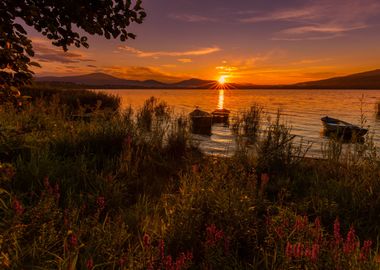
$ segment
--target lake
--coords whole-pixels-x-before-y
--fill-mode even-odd
[[[366,121],[365,126],[369,126],[370,132],[374,137],[375,144],[380,148],[380,117],[376,114],[377,104],[380,100],[380,90],[235,90],[149,90],[122,90],[103,90],[109,93],[119,95],[122,100],[122,107],[125,108],[130,105],[134,108],[140,107],[148,97],[154,96],[167,102],[179,114],[187,114],[198,106],[203,110],[211,112],[217,108],[225,108],[231,111],[231,119],[238,113],[245,110],[255,103],[261,105],[267,115],[273,119],[278,109],[281,111],[283,121],[292,127],[292,134],[297,135],[297,140],[312,144],[308,156],[321,157],[321,146],[328,141],[323,135],[323,128],[320,118],[326,115],[359,125],[361,120],[361,115],[365,116]],[[228,155],[232,153],[235,147],[234,137],[230,129],[222,124],[212,126],[212,136],[194,136],[194,139],[199,141],[201,149],[209,154],[222,155]]]

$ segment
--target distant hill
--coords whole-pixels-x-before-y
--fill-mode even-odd
[[[207,88],[205,89],[212,88],[214,84],[215,86],[216,81],[208,80],[204,80],[192,78],[192,79],[181,81],[170,85],[174,86],[172,87],[181,88]]]
[[[143,88],[150,89],[203,89],[216,88],[217,82],[210,80],[203,80],[194,78],[174,83],[165,83],[154,80],[145,80],[145,81],[121,79],[104,73],[92,73],[90,74],[74,76],[56,77],[37,77],[35,82],[40,83],[76,85],[81,88],[85,87],[100,88],[109,88],[118,89],[116,88],[133,89]],[[229,88],[234,89],[380,89],[380,69],[359,73],[346,76],[338,77],[315,81],[311,81],[286,85],[264,85],[242,84],[232,83],[228,85]]]
[[[336,77],[322,80],[314,81],[299,83],[292,85],[298,88],[319,88],[324,89],[328,88],[341,89],[380,89],[380,69],[376,70],[348,75],[349,76]]]
[[[100,87],[113,87],[138,88],[142,87],[147,88],[164,87],[168,84],[153,80],[140,81],[136,80],[128,80],[119,78],[103,73],[91,73],[91,74],[72,76],[56,77],[52,76],[48,77],[37,77],[36,80],[38,82],[44,82],[69,83],[73,83],[79,85],[83,85],[95,87],[95,88]]]
[[[38,77],[35,79],[37,83],[55,83],[59,84],[66,83],[75,84],[79,86],[87,86],[97,88],[151,88],[155,89],[160,88],[191,88],[211,88],[211,84],[215,84],[215,81],[195,79],[191,79],[182,81],[175,83],[165,83],[154,80],[147,80],[143,81],[135,80],[130,80],[118,78],[104,73],[91,73],[91,74],[72,76],[57,77],[53,76],[43,77]]]

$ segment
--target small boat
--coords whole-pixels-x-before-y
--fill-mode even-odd
[[[212,115],[206,112],[201,110],[197,107],[194,111],[189,114],[192,124],[192,133],[199,134],[207,135],[211,135],[212,119]]]
[[[322,121],[326,131],[331,134],[335,134],[346,137],[358,136],[356,137],[364,136],[368,131],[368,130],[344,121],[326,116],[326,117],[321,118],[321,122]]]
[[[229,110],[222,108],[223,109],[218,109],[214,110],[211,114],[212,114],[212,119],[213,123],[228,123],[228,120],[230,112]]]

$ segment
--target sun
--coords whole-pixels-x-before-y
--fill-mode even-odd
[[[223,75],[224,76],[220,76],[220,79],[219,77],[218,81],[220,85],[224,85],[226,82],[227,77]]]

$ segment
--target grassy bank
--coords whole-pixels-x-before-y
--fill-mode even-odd
[[[369,138],[364,144],[353,145],[350,151],[342,151],[339,142],[332,141],[324,148],[326,160],[312,160],[304,158],[304,150],[294,144],[289,128],[278,118],[264,128],[260,123],[260,109],[255,107],[242,116],[234,129],[241,143],[235,156],[231,158],[218,158],[202,155],[191,140],[186,117],[175,116],[165,103],[152,98],[140,109],[121,112],[117,110],[105,110],[101,106],[93,107],[90,121],[70,118],[72,111],[83,107],[81,95],[93,95],[86,92],[72,92],[66,97],[62,94],[36,99],[20,111],[4,104],[0,109],[0,262],[1,268],[18,269],[378,269],[380,265],[378,242],[380,234],[380,169],[378,153]],[[73,110],[67,110],[66,104],[68,96],[78,104]],[[257,150],[254,155],[247,151],[247,142],[254,143]],[[258,129],[263,136],[257,140]]]

